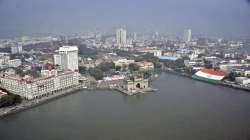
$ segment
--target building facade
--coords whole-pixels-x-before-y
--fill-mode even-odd
[[[126,46],[127,42],[127,35],[125,34],[127,34],[125,29],[118,29],[116,32],[116,40],[118,47],[121,47]]]
[[[64,46],[59,48],[59,52],[61,59],[61,68],[65,70],[77,71],[78,69],[78,47],[76,46]]]
[[[129,80],[125,81],[124,88],[125,90],[131,93],[134,93],[144,89],[147,89],[149,87],[149,83],[148,79],[136,78],[133,80]]]
[[[191,29],[188,29],[184,30],[184,41],[185,43],[189,43],[192,39],[192,30]]]
[[[61,55],[57,54],[54,54],[54,65],[59,65],[60,67],[61,63]]]
[[[14,54],[22,53],[22,45],[18,43],[19,44],[11,46],[11,53]]]
[[[139,70],[142,71],[150,71],[154,70],[154,64],[151,62],[144,61],[140,62],[135,62],[135,64],[139,66]]]
[[[11,59],[13,60],[9,60],[8,63],[9,67],[18,67],[22,65],[22,63],[21,59]]]
[[[24,98],[30,100],[41,97],[46,96],[53,93],[54,92],[72,87],[77,86],[79,83],[79,76],[78,72],[68,71],[58,71],[55,75],[47,76],[43,76],[39,78],[33,79],[28,78],[26,79],[5,75],[0,78],[0,86],[5,89],[11,93],[19,95]]]

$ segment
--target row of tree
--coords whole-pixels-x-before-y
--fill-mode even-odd
[[[153,63],[155,68],[157,68],[155,69],[161,68],[161,64],[159,60],[160,59],[156,57],[152,54],[148,53],[144,54],[143,54],[135,58],[135,61],[138,61],[136,62],[141,61],[148,61]]]
[[[98,66],[94,68],[91,68],[87,70],[86,67],[80,66],[79,68],[79,72],[82,74],[88,74],[92,76],[97,80],[102,80],[105,74],[109,74],[111,75],[115,73],[115,71],[120,71],[125,70],[120,66],[114,66],[116,65],[112,62],[106,62],[102,63]],[[128,70],[132,73],[138,71],[139,71],[139,66],[133,63],[131,63],[130,65],[129,63]]]
[[[11,106],[17,104],[21,103],[22,102],[22,98],[18,95],[12,94],[9,93],[8,95],[4,96],[0,99],[0,108],[3,107]]]
[[[80,66],[79,68],[79,72],[82,74],[88,74],[92,76],[97,80],[102,80],[104,76],[105,73],[109,73],[112,69],[113,71],[117,68],[115,68],[115,64],[112,62],[106,62],[102,63],[98,66],[94,68],[91,68],[87,70],[86,67]]]

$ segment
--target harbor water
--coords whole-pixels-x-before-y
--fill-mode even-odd
[[[81,91],[52,101],[34,108],[29,109],[22,112],[10,115],[0,119],[0,139],[5,140],[93,140],[168,140],[250,140],[250,93],[229,88],[205,83],[176,75],[170,74],[162,73],[157,80],[153,82],[153,87],[159,89],[154,93],[150,93],[131,96],[127,96],[116,91],[106,90]]]

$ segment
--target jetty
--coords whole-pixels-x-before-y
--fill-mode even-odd
[[[126,95],[128,95],[130,96],[135,95],[141,93],[146,93],[158,91],[158,89],[154,89],[150,87],[144,89],[138,90],[128,91],[120,87],[116,87],[113,89]]]

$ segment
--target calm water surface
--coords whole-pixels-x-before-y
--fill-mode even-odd
[[[14,114],[0,120],[0,140],[148,140],[237,140],[250,140],[250,93],[236,90],[224,87],[216,86],[169,74],[161,74],[159,79],[154,82],[154,87],[160,90],[154,94],[147,94],[129,97],[114,91],[82,91],[56,100],[40,106],[20,113]]]

